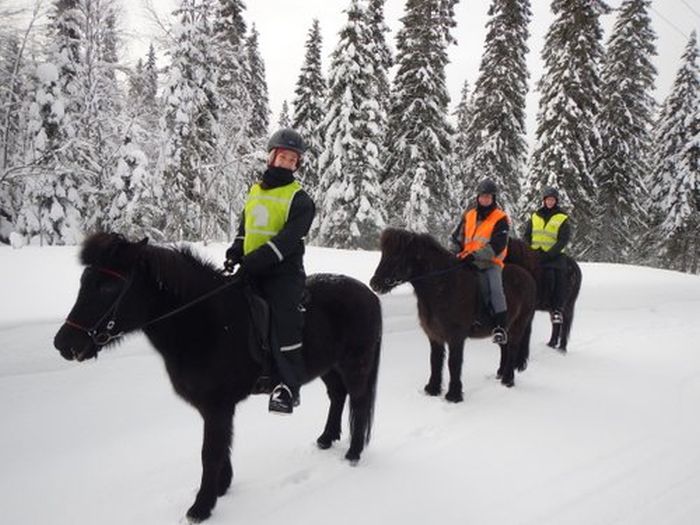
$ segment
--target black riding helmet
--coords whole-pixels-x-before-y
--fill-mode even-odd
[[[278,148],[290,150],[295,152],[300,156],[302,156],[307,148],[306,144],[300,134],[291,128],[282,128],[273,134],[269,139],[267,147],[268,152]]]
[[[476,192],[477,190],[477,196],[484,194],[490,194],[495,197],[498,189],[496,184],[492,179],[488,179],[488,178],[481,181],[477,187]]]
[[[549,186],[548,186],[543,189],[542,196],[542,200],[543,200],[548,197],[554,197],[557,201],[558,203],[559,199],[559,193],[557,189],[553,187]]]

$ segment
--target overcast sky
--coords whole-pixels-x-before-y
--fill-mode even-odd
[[[278,114],[284,99],[292,101],[296,81],[304,56],[304,46],[313,18],[319,19],[323,34],[323,61],[324,71],[330,64],[329,56],[337,43],[338,33],[345,21],[344,11],[350,0],[245,0],[247,10],[245,17],[249,26],[254,23],[260,32],[260,49],[265,65],[272,112],[272,128],[276,125]],[[700,27],[700,0],[654,0],[651,15],[658,38],[656,43],[658,54],[655,60],[658,71],[656,97],[660,102],[668,94],[680,62],[680,57],[692,30]],[[476,81],[486,32],[487,13],[491,0],[461,0],[456,7],[457,26],[454,33],[459,43],[449,49],[451,63],[447,66],[447,80],[453,108],[458,101],[462,85],[465,79],[473,86]],[[544,36],[553,18],[549,8],[552,0],[532,0],[533,15],[530,27],[530,50],[528,60],[531,77],[527,111],[528,136],[532,138],[536,126],[537,94],[533,92],[534,83],[540,78],[542,71],[541,52]],[[121,0],[127,8],[126,28],[137,31],[140,42],[129,47],[129,52],[132,57],[144,52],[151,35],[158,31],[144,11],[145,0]],[[387,0],[385,10],[387,24],[391,30],[389,41],[394,48],[394,38],[404,11],[405,0]],[[177,0],[150,0],[165,18],[177,4]],[[605,43],[616,16],[615,11],[603,18],[606,32]],[[623,0],[607,0],[616,9]]]

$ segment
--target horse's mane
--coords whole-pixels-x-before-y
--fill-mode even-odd
[[[397,228],[387,228],[381,233],[380,244],[382,252],[386,254],[394,254],[405,253],[409,250],[416,253],[423,255],[431,253],[436,253],[443,257],[446,256],[453,257],[454,255],[444,247],[432,236],[426,233],[419,233]]]
[[[121,235],[110,233],[97,233],[87,238],[83,243],[80,258],[83,265],[105,267],[128,273],[136,267],[144,269],[160,288],[184,299],[195,297],[223,283],[225,278],[211,262],[201,259],[189,246],[172,247],[147,244],[147,239],[137,242],[131,242]]]

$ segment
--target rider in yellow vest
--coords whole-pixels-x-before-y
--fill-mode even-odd
[[[558,324],[563,322],[563,308],[567,293],[568,283],[566,272],[566,260],[562,255],[564,249],[569,242],[571,233],[568,215],[562,211],[558,203],[560,194],[554,187],[546,187],[542,193],[543,206],[531,215],[531,219],[526,225],[523,237],[525,241],[532,249],[537,251],[542,269],[542,282],[551,312],[552,322]]]
[[[268,143],[268,166],[260,181],[253,185],[248,194],[235,241],[226,253],[225,269],[231,272],[237,264],[269,304],[271,317],[275,330],[277,346],[272,349],[281,381],[272,391],[268,410],[290,414],[299,403],[299,390],[304,374],[302,351],[303,308],[301,304],[305,283],[305,273],[303,264],[304,242],[315,214],[315,205],[294,176],[306,147],[302,138],[295,130],[284,128],[273,134]]]
[[[479,269],[479,276],[486,284],[495,327],[492,333],[494,343],[501,344],[507,343],[507,307],[502,280],[502,271],[506,254],[510,224],[508,216],[496,203],[497,186],[491,179],[485,179],[478,185],[476,205],[464,213],[461,221],[451,236],[451,240],[459,251],[458,257]]]

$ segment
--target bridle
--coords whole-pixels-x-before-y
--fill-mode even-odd
[[[88,335],[96,346],[104,346],[114,340],[121,338],[126,333],[122,331],[114,333],[118,309],[124,297],[134,282],[134,271],[127,276],[117,271],[102,267],[95,267],[94,270],[124,281],[124,286],[115,300],[107,310],[91,328],[87,328],[84,324],[75,321],[69,318],[65,319],[65,324],[79,330]],[[242,278],[236,273],[229,281],[183,305],[133,328],[134,331],[143,329],[149,326],[179,313],[198,303],[203,301],[232,285],[240,282]]]
[[[133,282],[134,276],[133,272],[126,276],[116,271],[106,268],[96,267],[95,270],[123,281],[124,285],[118,296],[107,310],[91,328],[87,328],[82,324],[67,318],[65,324],[86,333],[96,346],[103,346],[124,335],[124,332],[112,333],[116,324],[116,315],[121,302],[131,286]],[[108,318],[109,320],[105,323]]]
[[[416,276],[404,279],[393,279],[387,278],[383,279],[383,283],[391,289],[397,286],[405,283],[409,283],[413,284],[415,281],[419,281],[443,275],[451,272],[460,268],[463,268],[469,264],[461,262],[443,269],[430,272]]]

